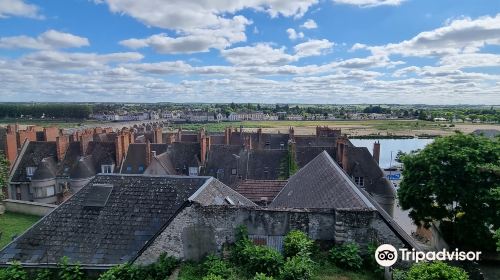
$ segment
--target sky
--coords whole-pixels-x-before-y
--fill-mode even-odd
[[[500,0],[174,0],[0,0],[0,102],[14,101],[39,102],[233,102],[331,104],[475,104],[500,105]]]

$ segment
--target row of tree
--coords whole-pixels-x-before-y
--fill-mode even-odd
[[[92,115],[92,106],[75,104],[0,104],[0,118],[31,118],[38,119],[43,117],[50,119],[54,118],[59,119],[87,119],[91,113]]]

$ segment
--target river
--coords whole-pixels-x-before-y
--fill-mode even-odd
[[[434,140],[432,139],[422,139],[415,138],[411,139],[349,139],[353,144],[358,147],[367,147],[371,154],[373,151],[373,143],[379,140],[380,144],[380,160],[379,164],[381,168],[387,168],[391,166],[391,152],[392,154],[392,166],[396,163],[394,159],[398,151],[402,151],[408,153],[414,150],[421,149]]]

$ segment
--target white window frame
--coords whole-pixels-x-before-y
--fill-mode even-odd
[[[101,173],[108,174],[112,174],[114,170],[114,165],[101,165]]]
[[[33,176],[36,170],[36,167],[26,167],[26,171],[27,177],[29,177]]]
[[[361,187],[365,186],[364,185],[364,177],[354,177],[355,184]]]

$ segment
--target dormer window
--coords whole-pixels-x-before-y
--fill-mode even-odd
[[[365,186],[364,185],[364,178],[362,177],[354,177],[355,184],[361,187]]]
[[[29,177],[33,176],[36,170],[36,167],[26,167],[26,172],[27,176],[31,176]]]
[[[114,165],[101,165],[101,173],[113,173],[114,167]]]

